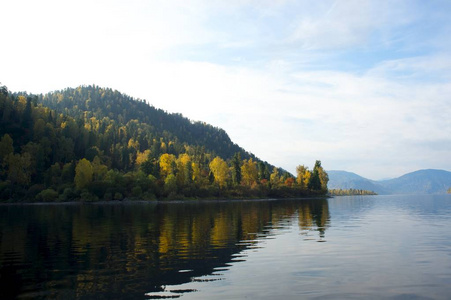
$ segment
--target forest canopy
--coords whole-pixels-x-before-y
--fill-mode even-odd
[[[139,99],[132,98],[117,91],[96,86],[83,86],[57,91],[43,95],[32,95],[25,93],[12,93],[0,83],[0,200],[9,202],[26,201],[85,201],[135,199],[230,198],[293,197],[326,194],[328,177],[318,160],[311,171],[303,165],[297,167],[296,177],[261,160],[232,142],[225,131],[202,122],[194,122],[178,114],[171,114],[156,108]]]

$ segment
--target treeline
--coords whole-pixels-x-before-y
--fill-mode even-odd
[[[328,193],[332,196],[340,196],[359,195],[376,195],[378,194],[373,191],[358,189],[354,189],[350,188],[352,189],[330,189]]]
[[[296,177],[259,160],[231,142],[225,131],[200,122],[193,122],[176,114],[168,114],[149,105],[143,101],[130,98],[110,89],[103,89],[94,86],[82,87],[41,95],[11,94],[6,87],[0,86],[0,200],[5,201],[65,201],[80,200],[85,201],[135,199],[158,199],[228,197],[238,198],[261,197],[294,197],[313,194],[326,194],[328,178],[319,160],[311,171],[305,166],[298,166]]]

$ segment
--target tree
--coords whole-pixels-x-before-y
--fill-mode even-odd
[[[151,153],[150,150],[146,150],[143,152],[139,152],[138,150],[136,157],[135,164],[139,166],[146,161]]]
[[[2,164],[5,158],[11,153],[13,153],[14,150],[13,145],[13,139],[7,134],[5,134],[0,141],[0,164]]]
[[[22,117],[22,128],[26,129],[28,133],[33,129],[32,127],[33,122],[32,117],[32,108],[31,103],[32,99],[29,97],[28,96],[26,100],[26,104]]]
[[[159,164],[160,170],[160,175],[162,179],[165,178],[171,174],[174,174],[176,169],[176,159],[174,155],[165,153],[160,156]]]
[[[296,180],[292,177],[288,177],[285,181],[285,185],[289,187],[292,187],[295,181]]]
[[[30,154],[26,152],[27,153],[21,154],[23,155],[10,153],[6,158],[7,172],[7,176],[10,181],[14,184],[24,185],[28,185],[30,182],[31,176],[30,172],[31,160]]]
[[[319,178],[320,180],[321,192],[322,190],[325,194],[328,190],[327,186],[329,179],[327,172],[322,168],[320,159],[315,162],[315,169],[317,169]]]
[[[270,174],[268,170],[267,164],[263,163],[265,162],[260,161],[259,163],[258,161],[258,178],[260,181],[265,180],[269,180],[270,178]]]
[[[93,177],[93,168],[91,164],[87,159],[83,158],[83,159],[79,161],[76,167],[75,172],[75,176],[74,181],[77,188],[78,189],[83,189],[87,187],[92,181]]]
[[[93,174],[93,178],[98,181],[103,180],[108,170],[107,166],[102,164],[100,158],[97,156],[95,156],[91,165],[92,165]]]
[[[7,96],[8,96],[8,90],[6,86],[1,85],[1,82],[0,84],[0,95]]]
[[[201,176],[201,171],[200,167],[198,163],[192,162],[191,166],[192,172],[192,181],[197,184],[200,184],[201,182],[202,174]]]
[[[50,188],[40,192],[37,196],[36,194],[36,199],[43,202],[54,202],[58,197],[58,193],[54,190]]]
[[[192,181],[193,173],[190,156],[185,153],[180,155],[176,161],[177,171],[176,178],[177,176],[177,183],[179,187],[184,187],[182,186],[189,185]]]
[[[159,164],[156,158],[150,158],[150,157],[142,163],[141,164],[139,168],[142,171],[147,175],[151,175],[155,177],[159,176]]]
[[[274,166],[273,171],[270,176],[270,182],[273,187],[277,187],[279,185],[280,181],[280,176],[278,170],[279,169],[275,167]]]
[[[242,179],[241,168],[241,155],[238,151],[234,156],[232,160],[232,180],[235,185],[239,185],[240,184]]]
[[[61,175],[62,181],[67,183],[70,182],[74,182],[75,172],[75,170],[76,166],[74,161],[67,163],[63,166]]]
[[[229,175],[229,170],[226,162],[221,158],[217,156],[213,159],[209,165],[210,169],[213,174],[214,178],[214,180],[222,189],[225,185]]]
[[[250,159],[246,161],[246,160],[243,161],[243,165],[241,167],[242,180],[244,184],[250,186],[255,183],[258,179],[258,175],[257,164],[250,157]]]
[[[297,183],[301,189],[305,189],[307,188],[311,177],[311,173],[306,166],[302,165],[300,165],[296,167],[297,176],[296,181]]]
[[[317,191],[321,190],[321,184],[318,172],[315,168],[312,173],[311,179],[310,179],[309,183],[308,188],[313,191]]]
[[[171,174],[169,174],[166,178],[164,182],[164,189],[167,195],[174,194],[177,192],[177,180],[175,175]]]
[[[320,191],[327,192],[328,175],[327,174],[324,170],[321,165],[321,161],[317,160],[315,163],[315,166],[308,186],[310,190],[316,191]]]

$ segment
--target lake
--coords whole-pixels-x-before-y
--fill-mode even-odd
[[[133,203],[30,205],[0,205],[0,299],[160,299],[169,298],[194,299],[451,299],[451,195],[404,196],[371,196],[339,197],[327,199],[171,202],[167,203]]]

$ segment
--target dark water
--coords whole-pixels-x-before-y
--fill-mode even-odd
[[[307,200],[207,202],[177,203],[132,203],[112,204],[0,206],[0,299],[160,299],[165,298],[200,299],[451,299],[451,196],[376,196]]]

